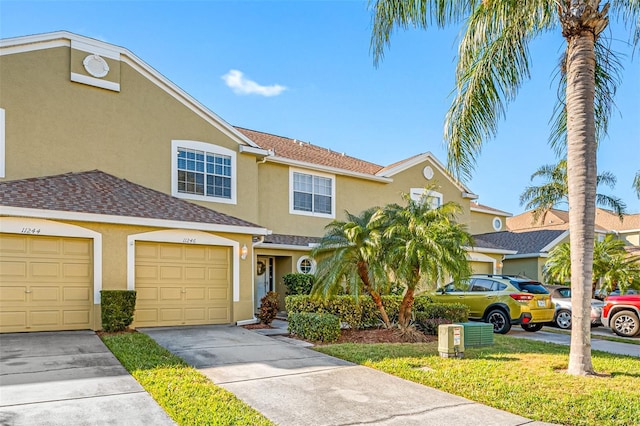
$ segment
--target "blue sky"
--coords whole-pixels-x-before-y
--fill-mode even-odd
[[[231,124],[303,140],[379,164],[386,165],[428,150],[446,164],[446,149],[442,138],[444,118],[451,101],[458,29],[396,31],[382,63],[376,68],[369,50],[371,18],[364,1],[46,1],[0,1],[0,34],[2,38],[65,30],[125,47]],[[486,143],[468,187],[480,197],[478,202],[516,214],[523,211],[518,198],[539,166],[557,161],[548,144],[549,122],[556,99],[556,66],[564,45],[560,33],[549,33],[532,43],[532,79],[526,82],[514,103],[510,104],[505,122],[500,123],[498,137]],[[613,49],[622,53],[625,68],[616,98],[617,108],[610,122],[609,136],[601,145],[598,156],[598,170],[613,172],[619,180],[614,191],[603,187],[602,192],[622,197],[631,212],[640,212],[640,202],[631,190],[632,177],[640,167],[640,65],[627,46],[628,32],[620,24],[612,23]]]

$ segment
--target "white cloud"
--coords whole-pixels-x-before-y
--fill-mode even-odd
[[[238,70],[231,70],[221,78],[225,81],[226,85],[232,89],[234,93],[244,95],[255,94],[268,97],[280,95],[287,88],[284,86],[276,84],[268,86],[264,86],[246,78],[242,72]]]

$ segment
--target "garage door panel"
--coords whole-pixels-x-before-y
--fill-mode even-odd
[[[75,310],[77,311],[69,310],[65,310],[63,314],[63,321],[65,325],[72,326],[82,324],[86,324],[90,319],[90,312],[86,310]]]
[[[228,308],[224,307],[215,308],[217,307],[213,307],[208,309],[209,316],[209,320],[212,321],[223,321],[227,318],[229,317],[229,312]]]
[[[30,274],[30,278],[36,279],[43,278],[56,278],[61,275],[61,271],[59,263],[43,262],[31,262],[29,268]]]
[[[0,332],[47,331],[85,329],[91,328],[93,303],[93,284],[92,243],[90,239],[10,234],[0,234],[0,301]]]
[[[183,280],[183,266],[170,265],[172,266],[160,266],[159,270],[160,272],[159,276],[160,280]]]
[[[218,301],[222,300],[226,300],[229,298],[229,294],[227,289],[225,288],[209,288],[209,299],[212,300]]]
[[[91,297],[91,293],[88,288],[78,287],[65,287],[63,290],[63,301],[68,302],[90,302]]]
[[[63,255],[70,255],[78,257],[84,257],[89,258],[91,255],[91,242],[88,240],[63,240]]]
[[[230,249],[225,247],[149,242],[136,242],[135,286],[138,294],[134,326],[157,326],[197,324],[229,323],[231,319],[230,312],[230,298],[231,288],[229,256]],[[151,315],[152,310],[158,315]],[[155,275],[151,270],[158,271]],[[211,308],[215,314],[211,315]]]
[[[3,284],[0,288],[0,305],[5,307],[7,303],[14,302],[27,302],[27,286],[17,286],[5,285]]]
[[[207,321],[206,313],[207,309],[203,307],[199,308],[185,308],[184,313],[185,317],[185,321],[191,322],[196,321],[203,321],[201,322]]]
[[[2,325],[3,331],[11,332],[12,331],[21,331],[27,327],[27,313],[24,311],[10,311],[4,310],[0,314],[0,322]]]
[[[59,287],[53,285],[49,287],[45,286],[31,286],[31,300],[36,303],[41,302],[45,302],[50,303],[56,305],[60,300],[60,294]]]
[[[27,261],[15,261],[11,260],[9,261],[4,261],[0,262],[0,276],[3,280],[11,278],[18,278],[27,279]]]
[[[183,260],[183,247],[179,245],[161,245],[159,252],[159,258],[165,260]]]
[[[201,281],[206,281],[207,272],[207,268],[203,266],[201,267],[185,267],[185,280],[192,281],[196,280]]]
[[[24,255],[27,251],[28,246],[27,241],[27,237],[20,235],[8,235],[4,234],[0,239],[0,255]]]
[[[91,277],[92,273],[91,269],[91,265],[84,263],[85,264],[69,263],[64,263],[62,267],[62,272],[63,276],[67,279],[75,279],[79,278],[85,280]]]

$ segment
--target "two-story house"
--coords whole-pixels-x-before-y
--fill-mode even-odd
[[[127,49],[64,31],[0,40],[0,332],[87,329],[100,329],[100,290],[105,289],[130,289],[138,292],[134,326],[241,323],[252,320],[260,297],[269,289],[284,294],[281,276],[291,272],[313,272],[316,265],[309,253],[329,222],[343,217],[344,210],[356,213],[370,207],[401,201],[401,192],[419,197],[430,183],[437,186],[431,195],[440,203],[455,201],[463,207],[462,220],[472,233],[503,230],[509,213],[473,203],[477,196],[446,172],[441,163],[428,152],[388,166],[378,165],[301,141],[232,126]],[[467,248],[474,271],[499,273],[502,257],[513,252],[490,243]]]

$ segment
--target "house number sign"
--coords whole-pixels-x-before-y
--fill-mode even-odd
[[[40,228],[23,227],[21,230],[21,233],[24,234],[40,234],[41,230]]]
[[[194,244],[196,244],[196,238],[184,238],[183,241],[183,243]]]

